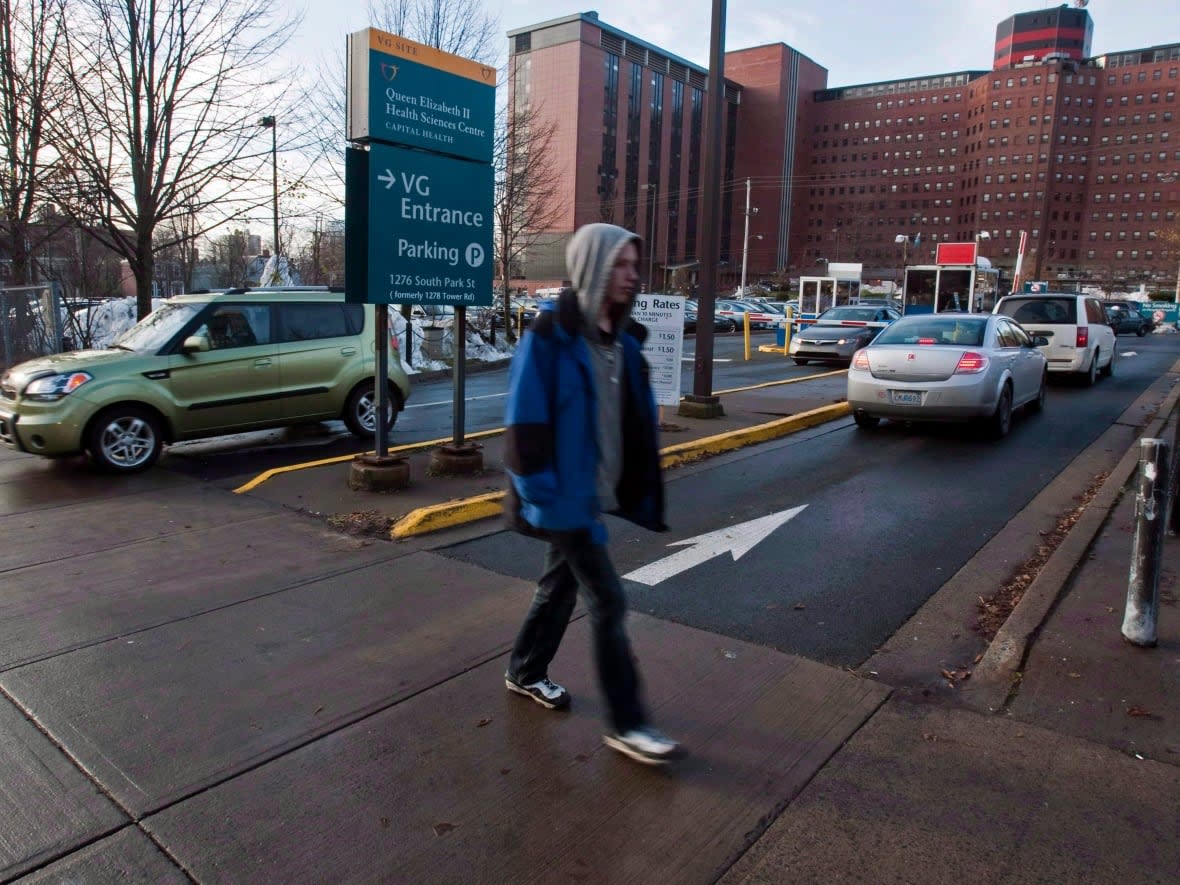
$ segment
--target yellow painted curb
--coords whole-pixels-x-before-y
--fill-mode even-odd
[[[251,480],[233,490],[233,494],[241,494],[250,491],[276,476],[301,470],[341,463],[350,462],[359,456],[357,453],[273,468],[263,472]],[[408,444],[387,449],[387,454],[393,455],[446,445],[452,442],[453,437]],[[504,433],[504,427],[490,430],[465,434],[467,440],[486,438]],[[376,454],[371,451],[363,454]]]
[[[850,414],[852,408],[845,402],[814,409],[768,423],[699,439],[666,448],[661,452],[661,463],[664,468],[669,468],[776,438]]]
[[[390,537],[395,540],[439,530],[502,514],[502,501],[506,494],[503,490],[474,497],[455,500],[417,509],[408,514],[396,523],[390,530]]]
[[[677,466],[750,445],[767,441],[850,414],[851,410],[846,401],[814,409],[761,425],[716,435],[668,447],[661,450],[661,465],[665,468]],[[502,514],[502,502],[506,493],[499,491],[465,499],[458,499],[414,510],[398,521],[390,530],[391,539],[398,540]]]
[[[282,466],[267,470],[233,490],[233,494],[242,494],[251,491],[274,477],[287,473],[353,461],[358,455],[350,454],[335,457]],[[716,391],[717,396],[733,393],[785,385],[818,379],[846,373],[847,369],[774,381],[748,386]],[[391,455],[406,453],[449,444],[454,438],[449,437],[388,448],[387,453]],[[505,433],[505,427],[465,434],[465,439],[471,440],[487,438]]]

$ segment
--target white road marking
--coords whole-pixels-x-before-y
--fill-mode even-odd
[[[453,399],[446,399],[448,400],[434,402],[409,404],[404,408],[408,409],[430,407],[444,405],[453,405]],[[491,398],[507,397],[507,392],[502,392],[493,394],[470,397],[465,398],[467,402]]]
[[[731,553],[735,562],[781,526],[804,510],[808,504],[797,507],[673,543],[668,547],[681,546],[687,548],[622,576],[627,579],[653,587],[671,577],[727,552]]]

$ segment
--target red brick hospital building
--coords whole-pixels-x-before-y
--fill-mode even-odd
[[[721,274],[727,285],[738,278],[745,245],[750,278],[813,273],[823,260],[863,262],[866,278],[896,279],[903,259],[897,235],[921,236],[909,263],[929,262],[937,242],[981,239],[981,253],[1002,269],[1013,267],[1021,230],[1029,234],[1024,277],[1122,285],[1175,286],[1180,250],[1158,241],[1157,232],[1180,228],[1179,42],[1090,57],[1093,22],[1086,9],[1063,6],[1015,15],[998,24],[991,70],[965,70],[862,85],[829,87],[823,66],[781,42],[726,53],[722,158]],[[664,288],[674,271],[691,272],[699,252],[706,70],[610,25],[588,11],[509,32],[509,98],[557,124],[551,160],[559,177],[560,220],[518,269],[531,289],[562,279],[564,241],[579,225],[606,219],[654,239],[653,288]],[[747,178],[752,212],[747,242],[744,235]]]

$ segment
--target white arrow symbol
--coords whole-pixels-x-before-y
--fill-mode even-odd
[[[396,180],[395,176],[390,169],[386,169],[383,173],[376,175],[377,179],[385,184],[386,189],[391,189]]]
[[[627,579],[650,586],[655,586],[667,579],[729,551],[736,561],[785,523],[804,510],[808,504],[800,506],[674,543],[667,546],[683,546],[687,548],[623,576]]]

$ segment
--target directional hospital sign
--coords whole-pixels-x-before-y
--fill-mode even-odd
[[[348,89],[347,137],[351,142],[381,141],[415,147],[490,164],[492,155],[496,69],[392,34],[370,28],[348,35]]]
[[[349,300],[353,300],[353,272],[368,276],[359,299],[369,303],[414,303],[462,306],[491,305],[493,276],[491,194],[493,172],[491,165],[457,160],[413,150],[373,143],[366,155],[351,157],[347,172],[350,188],[366,189],[368,216],[364,241],[349,240],[345,248],[363,245],[369,258],[364,268],[348,265]]]
[[[496,69],[382,31],[367,29],[349,35],[348,138],[369,148],[350,148],[346,154],[346,288],[348,301],[379,304],[491,305],[493,264],[493,177],[492,156]]]

